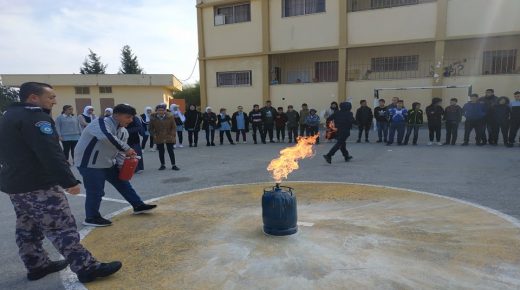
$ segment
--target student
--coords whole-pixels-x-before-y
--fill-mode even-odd
[[[329,117],[327,121],[334,122],[335,126],[337,129],[336,138],[337,142],[336,143],[327,154],[323,156],[327,163],[331,164],[332,157],[340,149],[346,162],[350,161],[352,157],[346,148],[346,141],[350,135],[350,130],[355,122],[356,122],[353,115],[351,111],[352,105],[348,102],[342,102],[340,105],[340,110],[336,112],[331,116]]]
[[[271,101],[267,101],[265,107],[261,109],[264,129],[264,138],[268,138],[266,137],[269,136],[269,142],[271,143],[275,143],[274,140],[274,127],[275,117],[277,113],[276,109],[272,108]]]
[[[511,108],[509,105],[510,102],[508,97],[503,96],[498,98],[497,104],[494,106],[493,110],[494,110],[493,114],[495,118],[495,122],[498,128],[495,132],[496,135],[493,136],[493,140],[499,140],[499,131],[501,131],[504,142],[504,145],[506,145],[510,142],[508,137],[510,124]],[[491,145],[496,145],[499,143],[497,142]]]
[[[417,145],[418,135],[419,130],[423,123],[423,112],[421,109],[421,104],[415,101],[412,105],[412,109],[408,112],[407,125],[406,137],[405,138],[404,145],[408,145],[409,139],[412,132],[412,130],[414,134],[413,139],[413,145]]]
[[[364,129],[365,133],[365,142],[369,144],[369,140],[368,138],[373,119],[373,114],[371,108],[367,106],[367,101],[365,100],[361,100],[360,103],[361,107],[357,109],[355,118],[358,125],[358,130],[359,128],[357,143],[360,143],[363,131]]]
[[[202,117],[203,118],[203,122],[202,127],[206,134],[206,139],[207,143],[206,146],[215,146],[214,139],[215,135],[215,131],[217,127],[217,115],[213,112],[211,107],[207,107]]]
[[[153,138],[150,134],[149,130],[149,126],[151,115],[153,112],[151,107],[145,107],[144,112],[141,116],[141,121],[145,133],[142,140],[141,146],[142,150],[145,150],[148,139],[150,140],[150,151],[155,151],[154,146]]]
[[[56,131],[62,144],[64,154],[67,161],[69,161],[69,153],[73,160],[74,158],[74,150],[77,143],[81,135],[82,129],[78,119],[74,116],[73,111],[74,111],[73,107],[69,105],[64,105],[61,115],[57,117],[56,122]]]
[[[111,108],[106,108],[104,112],[104,117],[108,117],[112,116],[113,112],[113,109]]]
[[[305,103],[303,103],[301,107],[302,108],[299,113],[300,118],[299,122],[300,126],[300,136],[306,136],[306,128],[305,121],[309,113],[308,105]]]
[[[140,142],[141,141],[140,136],[144,136],[144,129],[139,117],[134,116],[133,121],[125,128],[128,132],[127,144],[133,149],[134,149],[139,157],[139,162],[136,168],[135,173],[139,173],[144,170],[144,160],[143,153]]]
[[[326,120],[331,116],[337,111],[339,110],[337,101],[336,103],[335,101],[331,102],[330,106],[326,111],[325,109],[324,118]]]
[[[486,109],[483,103],[479,102],[479,98],[478,94],[472,94],[470,97],[470,102],[466,103],[463,107],[463,112],[466,119],[465,124],[464,142],[461,146],[467,146],[469,142],[469,136],[472,130],[475,129],[476,138],[476,142],[478,146],[486,145],[483,142],[483,125],[485,121],[486,113]]]
[[[383,142],[387,143],[388,132],[389,124],[389,114],[388,109],[385,105],[385,100],[383,99],[378,100],[379,106],[374,109],[374,112],[378,134],[378,139],[377,143],[379,143]]]
[[[398,100],[396,108],[389,109],[390,130],[388,142],[385,144],[388,146],[392,145],[394,141],[394,137],[397,130],[397,139],[398,145],[402,145],[403,137],[404,137],[406,120],[408,115],[408,112],[406,108],[404,108],[404,103],[402,100]]]
[[[298,112],[294,109],[292,105],[289,105],[287,109],[286,115],[287,117],[287,127],[288,133],[289,143],[295,143],[297,142],[300,117]]]
[[[257,132],[259,132],[261,138],[261,142],[266,145],[265,138],[263,127],[262,113],[259,108],[259,107],[258,103],[253,106],[253,110],[249,113],[249,120],[252,125],[252,133],[254,144],[257,144]]]
[[[227,110],[224,108],[220,108],[220,113],[217,117],[217,128],[219,128],[220,144],[221,145],[223,145],[224,138],[224,134],[226,134],[228,140],[231,145],[235,145],[235,144],[232,139],[231,134],[231,119],[229,115],[227,114]]]
[[[498,139],[498,135],[497,131],[498,129],[495,116],[494,115],[494,106],[497,104],[498,98],[494,93],[494,89],[487,89],[485,92],[485,96],[478,100],[483,103],[486,111],[486,116],[483,121],[482,136],[482,143],[485,145],[488,141],[490,145],[496,145],[498,141],[495,139],[495,135]],[[487,135],[485,134],[487,129]]]
[[[443,120],[444,111],[442,107],[441,108],[442,99],[438,98],[433,98],[430,106],[426,107],[426,113],[428,121],[429,136],[429,140],[428,144],[429,146],[433,145],[434,137],[437,142],[436,145],[444,145],[440,142],[441,138],[442,118]]]
[[[287,117],[286,113],[283,112],[283,107],[278,107],[277,109],[277,113],[275,118],[275,122],[276,132],[277,142],[281,142],[279,141],[285,142],[285,129],[287,121]]]
[[[237,111],[233,113],[232,118],[232,132],[236,133],[236,141],[238,144],[240,137],[239,139],[241,133],[242,136],[243,142],[246,145],[247,141],[246,133],[249,132],[249,120],[248,115],[244,112],[243,111],[243,107],[238,105],[237,110]]]
[[[96,117],[94,113],[94,108],[91,106],[85,106],[84,109],[83,113],[78,116],[79,121],[82,128],[83,129],[95,119]]]
[[[461,122],[463,113],[461,107],[456,103],[459,101],[455,98],[450,99],[450,105],[446,107],[444,117],[445,122],[446,120],[446,141],[443,145],[455,145],[457,140],[458,130],[459,123]]]
[[[174,145],[176,141],[176,124],[175,120],[173,116],[167,112],[167,108],[165,104],[161,104],[156,106],[156,112],[151,116],[150,127],[150,133],[153,137],[157,147],[159,155],[159,158],[161,165],[159,169],[161,171],[166,169],[165,164],[165,147],[169,155],[172,169],[176,171],[180,170],[176,165],[174,150]]]
[[[388,110],[389,109],[397,108],[397,103],[398,103],[400,99],[398,97],[393,97],[392,99],[392,103],[388,106]]]
[[[184,123],[186,119],[184,115],[180,110],[179,106],[177,104],[173,104],[170,106],[170,110],[174,117],[176,124],[176,129],[178,138],[178,142],[176,143],[174,147],[177,148],[183,148],[183,139]]]
[[[317,112],[314,108],[309,111],[309,114],[305,120],[306,130],[307,137],[308,136],[313,136],[317,134],[319,134],[319,130],[320,120],[319,115],[318,117]],[[319,138],[318,136],[316,144],[319,144]]]
[[[88,125],[84,130],[78,143],[74,162],[78,165],[78,169],[83,178],[83,183],[86,190],[86,199],[85,204],[86,218],[83,224],[88,226],[101,227],[110,226],[112,222],[102,217],[99,211],[102,199],[105,194],[104,189],[106,180],[113,185],[117,190],[134,208],[134,214],[140,214],[154,209],[157,205],[149,205],[144,203],[128,181],[119,180],[119,169],[114,165],[114,161],[119,151],[125,152],[127,157],[136,157],[136,152],[130,146],[118,138],[121,133],[134,119],[136,112],[134,108],[128,105],[121,104],[114,107],[113,115],[110,117],[97,119]]]
[[[510,128],[508,136],[509,138],[508,147],[513,147],[515,142],[516,135],[520,126],[520,91],[516,91],[514,94],[514,99],[510,104],[511,111],[510,118]]]
[[[188,135],[189,147],[197,147],[198,143],[198,139],[200,128],[202,121],[202,113],[197,110],[195,105],[191,104],[193,105],[190,105],[188,110],[185,115],[186,119],[184,125],[187,132],[188,130]]]

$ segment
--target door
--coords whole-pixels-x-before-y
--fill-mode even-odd
[[[75,99],[76,111],[76,115],[78,115],[82,114],[85,107],[91,105],[91,99],[89,98],[77,98]]]
[[[108,108],[113,108],[114,106],[114,98],[100,98],[100,107],[101,111],[100,114],[104,114],[105,109]]]

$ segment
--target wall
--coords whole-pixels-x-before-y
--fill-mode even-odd
[[[520,18],[518,14],[520,10],[520,1],[516,0],[449,0],[448,5],[447,36],[452,37],[472,35],[478,35],[517,32],[520,32]]]
[[[520,90],[520,75],[494,75],[492,76],[466,76],[451,78],[445,78],[444,83],[447,85],[473,85],[473,93],[477,93],[481,96],[485,95],[485,90],[490,88],[494,90],[496,96],[506,96],[513,100],[513,93],[518,90]],[[458,97],[460,102],[467,99],[466,94],[453,95],[452,90],[445,90],[444,94],[448,100],[451,97]]]
[[[314,108],[319,112],[329,108],[332,101],[337,101],[337,83],[314,83],[312,84],[298,84],[276,85],[270,87],[271,99],[274,107],[283,106],[285,110],[288,105],[293,105],[295,109],[299,110],[302,103],[307,103],[310,108]]]
[[[327,51],[322,51],[303,53],[282,54],[276,55],[271,56],[270,66],[272,70],[275,67],[280,67],[281,69],[282,83],[287,83],[287,77],[289,72],[301,72],[303,71],[307,73],[309,77],[310,82],[315,76],[315,62],[338,61],[338,50],[329,50]]]
[[[435,37],[437,10],[435,2],[429,3],[399,7],[352,12],[348,13],[348,40],[350,45],[362,45],[366,44],[414,40],[421,39],[431,39]]]
[[[346,1],[344,0],[326,0],[326,12],[292,17],[282,17],[282,0],[270,0],[270,37],[272,51],[279,51],[303,49],[338,46],[339,42],[339,1]]]

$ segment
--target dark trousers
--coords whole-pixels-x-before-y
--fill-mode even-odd
[[[209,129],[205,130],[205,132],[207,144],[214,144],[215,132],[215,130],[213,129]]]
[[[412,141],[414,145],[417,144],[418,139],[418,135],[420,127],[420,125],[414,124],[408,124],[407,126],[405,139],[404,140],[404,144],[408,144],[410,136],[413,130],[413,141]]]
[[[482,133],[483,127],[483,121],[481,120],[466,120],[465,122],[464,143],[468,143],[469,141],[469,137],[472,130],[475,130],[475,137],[477,144],[479,144],[483,142],[483,131]]]
[[[13,194],[9,195],[16,214],[16,243],[19,249],[19,254],[25,266],[28,271],[37,270],[49,265],[50,261],[48,254],[43,247],[43,242],[44,236],[48,238],[61,255],[63,255],[69,264],[72,271],[76,273],[81,270],[88,270],[98,266],[99,264],[89,251],[81,245],[75,219],[71,212],[69,204],[66,197],[61,188],[57,187],[53,187],[45,190],[37,190],[32,192]]]
[[[198,144],[199,130],[188,130],[188,140],[190,145],[194,145],[196,146]]]
[[[86,218],[95,218],[101,216],[99,210],[102,198],[105,194],[104,189],[105,185],[105,181],[108,181],[134,208],[143,204],[143,202],[131,185],[129,181],[124,181],[119,179],[119,169],[115,166],[111,168],[86,168],[78,167],[79,171],[83,178],[83,183],[86,190],[86,199],[85,204]]]
[[[176,165],[175,155],[174,150],[174,144],[172,143],[168,143],[164,144],[157,144],[157,147],[160,161],[161,165],[165,166],[165,146],[170,158],[171,166]]]
[[[283,140],[281,141],[285,141],[285,126],[283,127],[276,127],[276,136],[278,141]]]
[[[242,136],[242,138],[244,142],[248,141],[246,139],[246,130],[244,129],[238,129],[236,133],[236,142],[239,142],[240,136],[241,134]]]
[[[448,144],[455,145],[457,140],[458,133],[458,129],[459,123],[457,122],[451,121],[447,121],[446,124],[446,142],[444,143]]]
[[[269,141],[273,141],[274,137],[274,124],[264,124],[263,129],[264,127],[264,137],[266,140],[268,135],[269,137]]]
[[[496,144],[498,140],[498,125],[494,117],[495,116],[492,116],[488,115],[484,121],[483,119],[482,125],[481,134],[482,143]],[[487,135],[486,133],[487,130]]]
[[[376,124],[378,133],[378,140],[381,141],[387,142],[388,132],[389,125],[388,122],[382,122],[378,121]]]
[[[388,144],[393,144],[395,135],[396,131],[397,133],[397,142],[398,144],[402,144],[403,139],[405,132],[405,123],[391,123],[390,126],[389,136],[388,140]]]
[[[231,131],[229,130],[219,130],[220,144],[221,145],[223,144],[224,140],[224,134],[225,134],[230,144],[232,144],[234,143],[231,136]]]
[[[496,137],[495,135],[494,137],[494,141],[495,139],[498,144],[499,136],[499,134],[501,131],[504,143],[505,144],[507,144],[509,139],[509,131],[510,123],[507,121],[503,123],[497,123]]]
[[[429,138],[430,142],[433,142],[435,138],[436,142],[440,142],[441,138],[441,123],[435,123],[429,122],[428,124],[429,134]]]
[[[510,123],[509,136],[508,136],[510,145],[511,144],[514,144],[517,133],[520,128],[520,118],[518,119],[512,119]]]
[[[73,160],[74,158],[74,151],[76,144],[77,146],[78,141],[62,141],[63,150],[66,160],[69,160],[69,153]]]
[[[300,127],[300,132],[299,136],[307,136],[306,133],[306,128],[307,126],[303,124],[301,124]]]
[[[342,154],[345,158],[349,156],[349,153],[347,149],[346,148],[346,141],[348,137],[349,136],[344,137],[335,139],[337,140],[335,145],[331,148],[327,155],[330,157],[334,156],[337,151],[340,150]]]
[[[363,124],[358,126],[359,131],[358,132],[358,140],[361,140],[362,134],[364,130],[365,133],[365,140],[368,140],[370,128],[371,128],[371,124]]]
[[[178,135],[177,142],[180,145],[182,145],[183,141],[183,131],[177,131],[177,137]]]
[[[288,127],[288,134],[289,142],[296,142],[298,137],[298,127]]]
[[[307,126],[307,131],[306,129],[307,136],[313,136],[318,134],[319,136],[319,127],[317,126]],[[319,137],[318,136],[316,144],[317,143],[318,145],[319,141]]]
[[[153,136],[149,135],[151,136],[145,135],[142,140],[141,144],[141,148],[144,150],[146,146],[148,140],[150,140],[150,148],[153,148],[154,144],[154,141]]]
[[[141,147],[140,144],[136,143],[138,144],[129,144],[130,147],[135,150],[137,154],[140,158],[138,164],[135,171],[137,172],[143,170],[144,170],[144,161],[143,152]]]
[[[264,133],[263,126],[261,123],[257,124],[253,123],[252,126],[252,134],[253,140],[256,145],[257,141],[257,132],[259,132],[261,140],[261,142],[265,142],[265,137]]]

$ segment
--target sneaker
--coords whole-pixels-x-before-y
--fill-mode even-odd
[[[247,141],[243,141],[243,144],[247,144]]]
[[[81,271],[77,273],[78,279],[81,283],[86,283],[94,281],[97,278],[106,277],[111,275],[117,272],[121,269],[122,265],[122,263],[118,261],[113,261],[115,262],[105,263],[101,263],[97,268],[86,271]]]
[[[268,141],[271,143],[277,143],[273,140]]]
[[[365,139],[365,143],[369,143],[371,142],[367,139]]]
[[[443,143],[439,142],[437,142],[436,145],[441,146],[443,146]]]
[[[416,146],[417,146],[417,143],[414,142],[413,145]]]
[[[331,164],[331,156],[325,155],[323,155],[324,158],[328,164]]]
[[[139,207],[134,207],[134,211],[133,214],[136,215],[137,215],[149,212],[157,207],[157,205],[141,204],[143,205],[137,206]]]
[[[192,147],[194,146],[191,144],[189,144],[190,149]]]
[[[427,143],[428,146],[432,146],[433,145],[433,141],[432,143],[431,141]]]
[[[64,260],[59,260],[61,261],[52,261],[46,266],[39,269],[34,269],[28,272],[27,274],[27,278],[29,281],[33,281],[38,280],[52,273],[58,272],[64,269],[68,266],[68,262]]]
[[[156,152],[156,149],[155,148],[151,148],[150,151],[152,152]]]
[[[209,143],[207,143],[206,146],[208,146],[208,147],[212,145]]]
[[[262,141],[262,144],[267,144],[266,141]]]
[[[105,219],[102,217],[97,217],[95,218],[87,218],[83,223],[83,225],[88,226],[98,227],[102,227],[111,226],[112,224],[113,223],[109,220]]]
[[[178,147],[180,148],[184,148],[185,147],[181,144],[180,143]]]
[[[359,139],[355,142],[357,143],[361,143],[361,140]]]
[[[377,140],[376,143],[382,143],[382,140]]]
[[[441,145],[451,145],[447,142],[446,142]]]
[[[460,145],[462,146],[468,146],[468,142],[465,142]]]
[[[179,171],[181,169],[179,168],[175,165],[173,165],[172,168],[172,170],[177,171]]]
[[[174,148],[178,148],[178,145],[176,144],[174,144]]]
[[[254,141],[254,144],[257,144],[257,141]]]
[[[292,143],[292,138],[291,140],[290,138],[288,143]]]
[[[386,146],[391,146],[393,144],[389,142],[388,143],[387,141]]]
[[[161,165],[161,167],[157,170],[160,170],[161,171],[166,169],[167,168],[163,165]]]
[[[348,156],[346,157],[345,158],[345,162],[348,162],[352,159],[354,158],[352,156]]]
[[[216,146],[215,143],[214,144],[212,141],[211,146]]]
[[[196,144],[194,144],[193,147],[198,147],[198,145]]]

